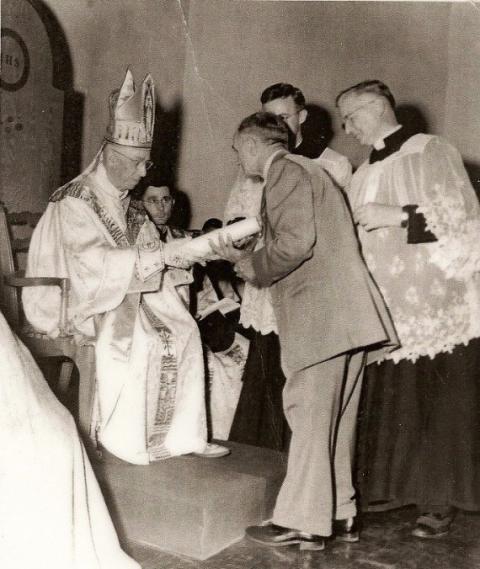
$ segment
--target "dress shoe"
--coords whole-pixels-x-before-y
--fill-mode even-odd
[[[449,514],[425,513],[417,518],[415,527],[411,532],[414,537],[425,539],[437,539],[446,536],[449,532],[453,517]]]
[[[205,449],[201,452],[195,452],[191,454],[194,456],[204,458],[219,458],[227,456],[232,452],[226,447],[213,443],[207,443]]]
[[[246,529],[246,537],[252,541],[264,545],[274,547],[280,547],[298,544],[301,550],[312,550],[319,551],[325,549],[325,539],[324,537],[293,529],[287,528],[271,523],[267,523],[263,525],[251,526]]]
[[[332,526],[332,533],[336,540],[338,541],[350,543],[359,542],[359,525],[356,517],[349,517],[349,518],[338,520],[334,520]]]

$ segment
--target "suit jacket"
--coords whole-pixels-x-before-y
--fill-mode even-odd
[[[307,158],[279,152],[272,163],[266,180],[263,211],[265,230],[265,246],[252,254],[252,263],[260,286],[271,286],[274,308],[277,319],[283,359],[289,370],[295,371],[344,353],[369,346],[397,343],[395,333],[383,301],[363,261],[350,213],[343,196],[322,168]]]

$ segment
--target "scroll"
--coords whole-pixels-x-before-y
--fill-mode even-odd
[[[235,241],[251,236],[261,231],[261,226],[257,217],[250,217],[213,231],[207,233],[186,242],[177,252],[185,258],[212,258],[212,251],[209,241],[218,244],[220,235],[225,239],[229,236]]]

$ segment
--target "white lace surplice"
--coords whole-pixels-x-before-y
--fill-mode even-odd
[[[348,194],[353,210],[360,205],[372,202],[402,206],[415,203],[426,218],[428,227],[438,237],[438,242],[419,244],[407,244],[406,230],[398,227],[383,228],[368,232],[359,227],[359,235],[366,262],[383,295],[392,317],[402,347],[384,357],[397,362],[402,359],[414,361],[421,356],[433,357],[440,352],[450,352],[456,345],[465,344],[471,339],[480,335],[480,285],[477,271],[480,267],[480,208],[458,152],[443,139],[426,135],[416,135],[408,140],[401,149],[384,160],[373,164],[363,163],[354,176]]]
[[[250,327],[263,334],[268,334],[272,332],[278,334],[277,323],[273,309],[270,288],[260,288],[246,281],[244,289],[241,307],[240,323],[246,328]],[[255,180],[251,178],[247,178],[240,172],[230,194],[225,211],[224,219],[228,221],[237,217],[245,217],[256,216],[260,215],[264,183],[260,180]],[[263,247],[263,237],[257,241],[256,249]]]

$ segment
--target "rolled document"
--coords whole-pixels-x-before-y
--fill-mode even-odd
[[[210,256],[212,252],[209,240],[218,245],[220,235],[226,240],[227,236],[231,236],[232,240],[236,241],[255,234],[261,231],[261,225],[256,217],[250,217],[213,231],[195,238],[185,243],[178,252],[187,259],[191,256],[200,258]]]

